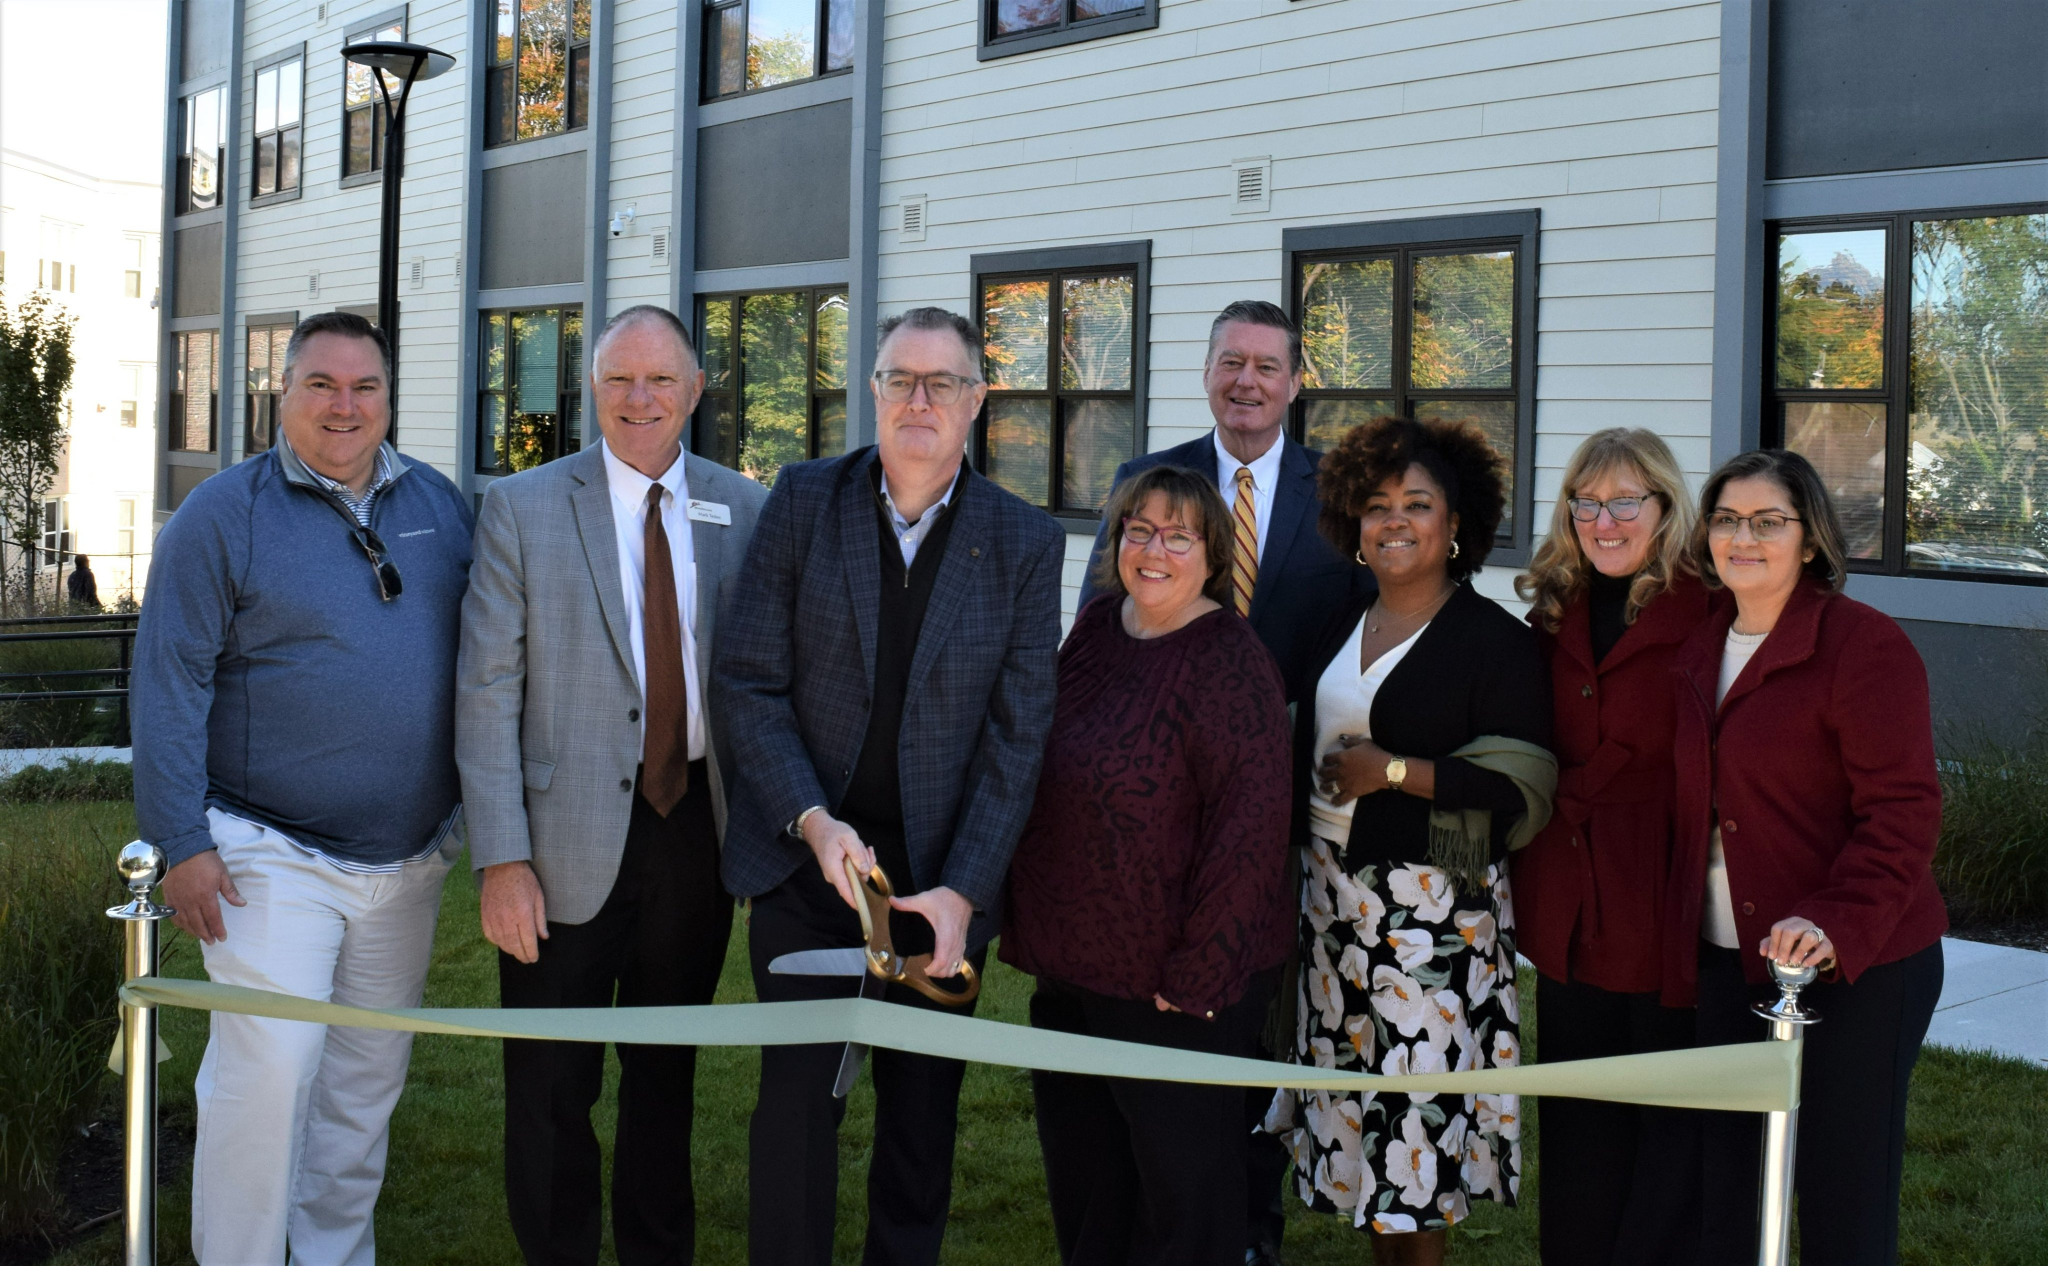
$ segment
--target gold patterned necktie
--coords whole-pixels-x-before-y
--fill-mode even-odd
[[[1234,477],[1236,490],[1233,509],[1234,537],[1232,580],[1234,607],[1239,616],[1248,616],[1257,579],[1258,561],[1253,476],[1248,467],[1241,466]]]
[[[649,490],[644,531],[643,630],[646,704],[641,789],[650,806],[665,818],[686,795],[689,781],[687,681],[684,670],[680,615],[672,556],[661,513],[662,485],[657,482]]]

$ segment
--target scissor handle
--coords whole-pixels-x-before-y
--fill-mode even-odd
[[[850,858],[841,856],[847,879],[862,900],[855,906],[861,922],[869,972],[888,981],[903,984],[933,1000],[949,1006],[961,1006],[977,998],[981,982],[971,963],[962,961],[960,975],[966,981],[965,989],[953,990],[938,985],[927,972],[933,956],[924,954],[905,959],[894,951],[888,923],[893,887],[878,863],[863,873]]]
[[[935,1001],[948,1006],[963,1006],[978,997],[981,981],[971,962],[961,961],[958,977],[966,982],[964,988],[956,990],[944,988],[930,977],[928,971],[933,958],[927,953],[904,960],[902,969],[894,979]]]

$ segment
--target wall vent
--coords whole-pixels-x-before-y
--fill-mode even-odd
[[[905,242],[923,242],[926,236],[928,201],[927,194],[905,195],[900,202],[901,213],[899,240]]]
[[[329,19],[331,6],[330,0],[321,0],[316,9],[316,26],[324,26]]]
[[[318,270],[313,270],[308,274],[307,295],[308,300],[318,300],[320,296],[320,285],[321,277]]]
[[[651,229],[650,236],[650,255],[655,267],[663,269],[669,267],[669,256],[670,230],[666,227]]]
[[[453,266],[454,278],[459,285],[463,278],[463,271],[464,263],[462,249],[458,246],[454,255]]]
[[[410,259],[408,269],[408,281],[410,289],[419,290],[424,288],[426,270],[424,257],[416,256]]]
[[[1232,214],[1264,213],[1270,210],[1271,157],[1237,158],[1232,164]]]

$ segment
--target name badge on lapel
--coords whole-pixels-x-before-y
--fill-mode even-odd
[[[690,499],[687,506],[687,518],[691,521],[699,521],[724,526],[730,526],[732,521],[730,507],[724,504]]]

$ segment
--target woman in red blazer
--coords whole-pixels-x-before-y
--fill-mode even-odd
[[[1674,728],[1673,663],[1678,647],[1707,616],[1707,594],[1688,555],[1694,515],[1681,468],[1664,441],[1646,429],[1610,429],[1589,437],[1568,462],[1549,534],[1518,586],[1552,672],[1554,750],[1561,764],[1556,813],[1537,839],[1513,857],[1513,883],[1522,950],[1538,968],[1537,1003],[1544,1061],[1608,1057],[1693,1045],[1694,1012],[1662,1005],[1661,921],[1670,866],[1674,780],[1670,754]],[[1700,1226],[1697,1114],[1561,1097],[1544,1102],[1539,1147],[1543,1187],[1540,1214],[1541,1257],[1549,1263],[1696,1263]]]
[[[1796,1180],[1803,1262],[1895,1263],[1908,1085],[1940,989],[1945,908],[1931,871],[1941,818],[1926,674],[1915,650],[1895,621],[1839,593],[1845,577],[1841,532],[1824,486],[1804,457],[1776,449],[1740,455],[1712,475],[1703,492],[1695,549],[1705,579],[1727,591],[1678,658],[1677,836],[1666,929],[1665,999],[1676,1006],[1696,1002],[1701,1044],[1762,1040],[1766,1030],[1749,1005],[1769,994],[1765,960],[1820,967],[1823,978],[1804,996],[1822,1020],[1806,1034]],[[1755,1251],[1760,1130],[1753,1114],[1705,1115],[1705,1262],[1746,1261]]]

